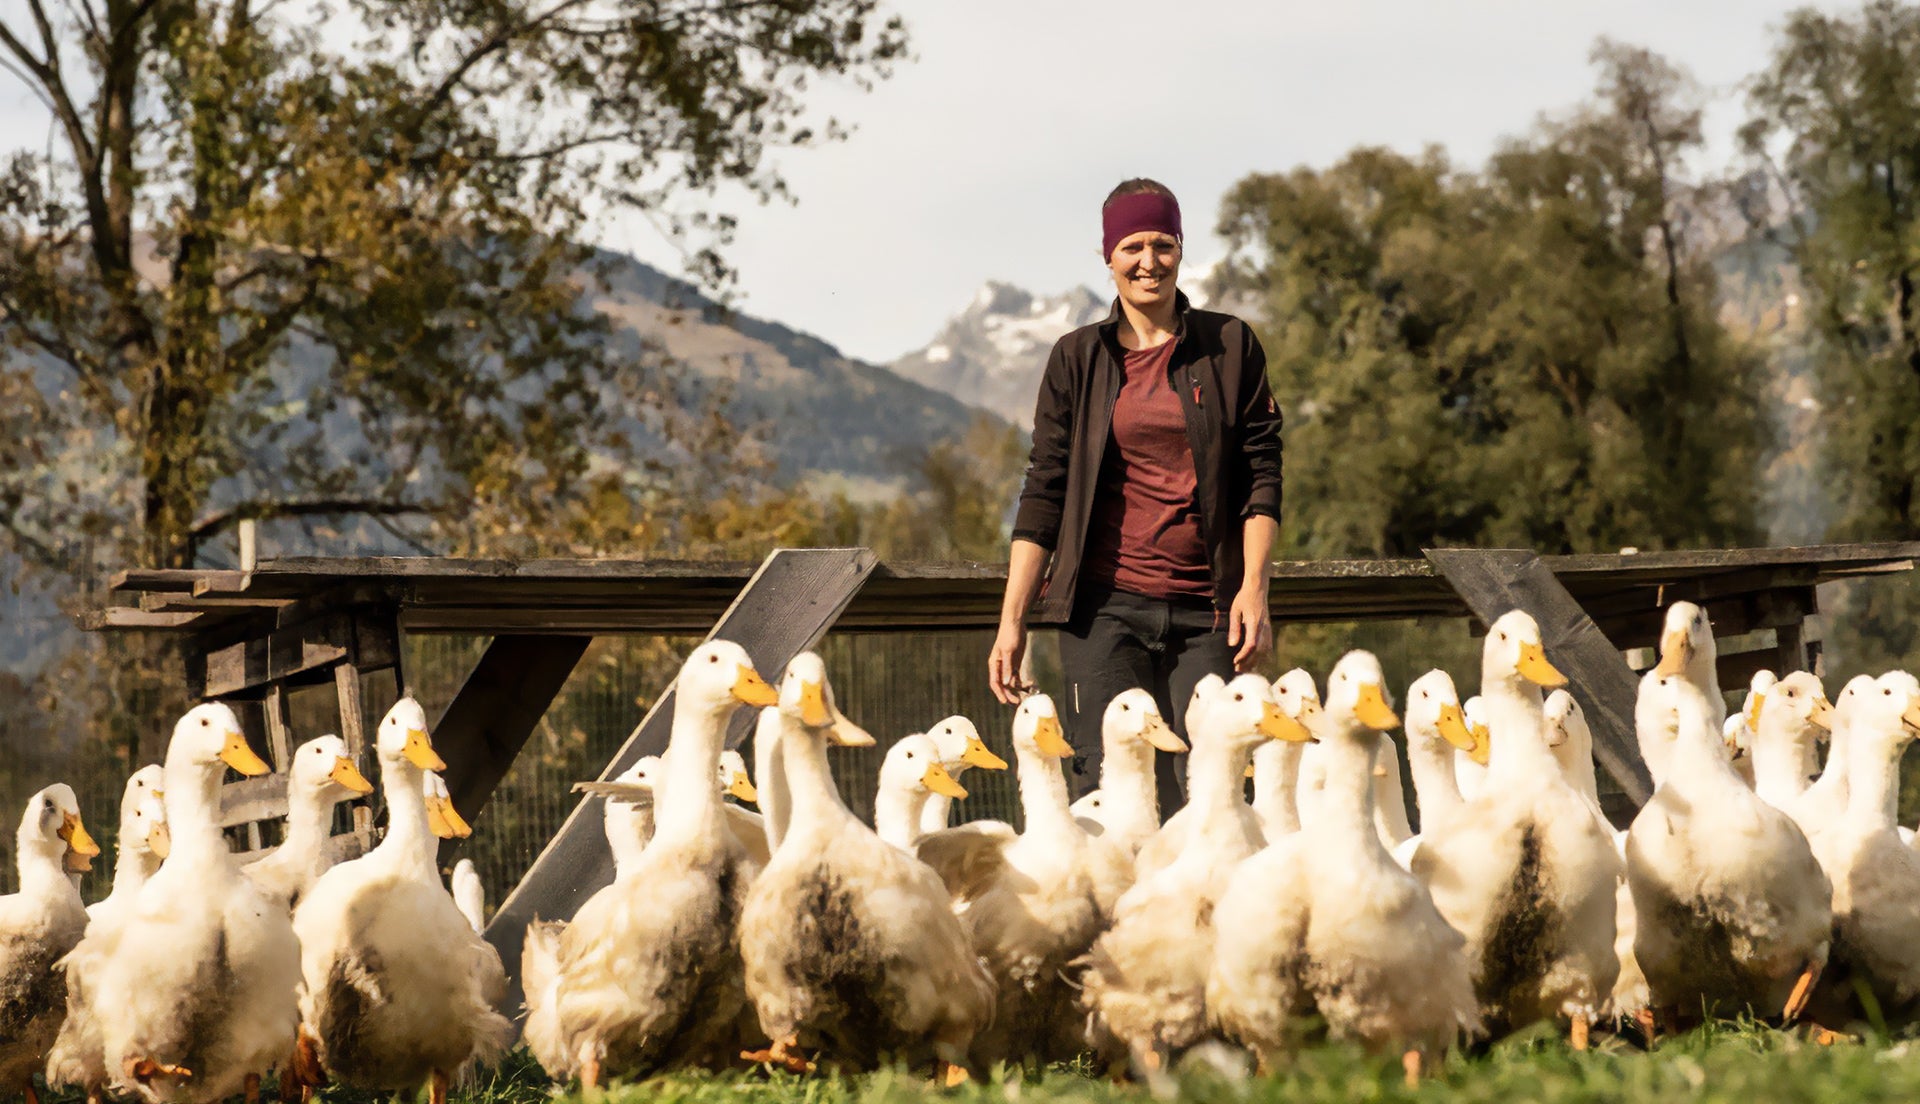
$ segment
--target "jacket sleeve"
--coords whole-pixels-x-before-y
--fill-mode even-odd
[[[1072,431],[1072,397],[1066,362],[1065,340],[1055,344],[1043,375],[1036,403],[1029,461],[1012,531],[1011,538],[1030,541],[1051,551],[1055,548],[1064,506]]]
[[[1265,515],[1280,521],[1282,500],[1282,416],[1271,392],[1267,376],[1264,351],[1251,327],[1243,324],[1243,337],[1240,409],[1241,451],[1247,495],[1241,511],[1242,517]]]

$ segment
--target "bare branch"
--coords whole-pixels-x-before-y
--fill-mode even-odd
[[[558,4],[543,13],[517,25],[504,25],[474,46],[439,83],[423,102],[416,116],[416,124],[429,118],[443,105],[473,68],[488,57],[504,48],[516,39],[532,34],[570,10],[584,5],[589,0],[561,0]]]
[[[337,514],[362,514],[374,517],[388,517],[432,514],[433,508],[424,504],[352,498],[321,498],[297,500],[248,499],[207,515],[194,523],[190,531],[192,539],[201,540],[241,520],[264,520]]]

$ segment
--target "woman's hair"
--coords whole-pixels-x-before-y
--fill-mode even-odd
[[[1173,192],[1166,185],[1149,178],[1139,177],[1124,180],[1114,187],[1103,202],[1103,207],[1122,197],[1139,194],[1149,194],[1163,196],[1170,199],[1176,199]]]

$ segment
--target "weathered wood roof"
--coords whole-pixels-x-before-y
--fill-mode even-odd
[[[716,622],[755,570],[756,564],[617,559],[509,560],[370,557],[268,559],[253,570],[122,570],[110,582],[116,604],[92,613],[88,625],[103,630],[177,632],[215,646],[335,609],[384,605],[396,610],[402,630],[413,632],[599,634],[704,632]],[[1652,639],[1663,605],[1682,598],[1707,604],[1722,634],[1772,627],[1814,612],[1813,586],[1836,579],[1910,569],[1920,557],[1920,542],[1542,557],[1545,563],[1619,646]],[[1467,606],[1425,559],[1277,561],[1271,588],[1273,615],[1281,623],[1469,615]],[[894,631],[991,627],[997,623],[1006,565],[965,562],[882,562],[854,598],[835,628],[844,631]]]

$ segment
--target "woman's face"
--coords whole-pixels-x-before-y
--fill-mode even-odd
[[[1118,294],[1122,301],[1144,311],[1173,303],[1178,270],[1182,254],[1180,242],[1173,235],[1160,231],[1141,231],[1122,239],[1108,260]]]

